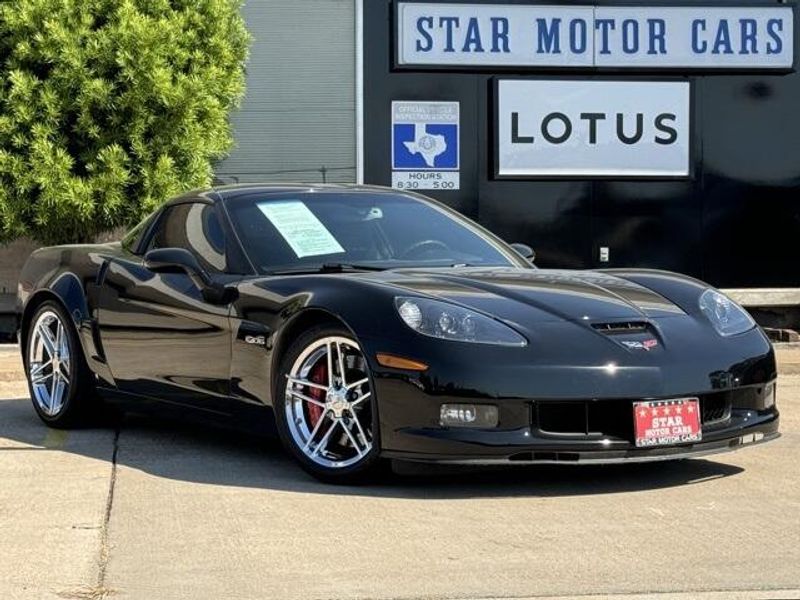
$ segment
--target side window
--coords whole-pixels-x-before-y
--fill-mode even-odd
[[[141,221],[133,228],[126,233],[121,241],[122,247],[129,252],[138,254],[140,240],[152,222],[154,217],[151,213]]]
[[[159,221],[148,245],[148,250],[152,249],[172,247],[184,248],[192,252],[207,271],[214,273],[225,273],[228,269],[225,235],[215,206],[203,203],[186,203],[172,206],[166,209]]]

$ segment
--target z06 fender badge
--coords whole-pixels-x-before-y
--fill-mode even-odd
[[[265,336],[254,336],[248,335],[243,339],[247,344],[260,345],[265,345]]]
[[[620,342],[629,349],[649,351],[659,345],[657,339],[649,339],[641,341],[632,341],[628,340]]]

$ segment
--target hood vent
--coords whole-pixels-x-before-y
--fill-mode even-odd
[[[624,321],[620,322],[598,323],[593,323],[592,327],[599,332],[611,335],[618,334],[630,334],[643,333],[648,331],[649,324],[645,321]]]

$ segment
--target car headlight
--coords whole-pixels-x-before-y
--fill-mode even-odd
[[[744,309],[719,291],[712,289],[708,289],[700,295],[699,304],[700,308],[720,335],[729,336],[744,332],[756,326],[755,321]]]
[[[414,297],[396,297],[395,302],[398,313],[406,325],[421,334],[448,340],[522,347],[527,345],[527,340],[513,329],[502,323],[477,312],[449,303],[430,299]]]

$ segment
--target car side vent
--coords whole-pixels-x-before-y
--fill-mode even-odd
[[[621,322],[593,323],[592,327],[596,330],[606,334],[625,334],[646,332],[648,328],[648,323],[644,321],[625,321]]]

